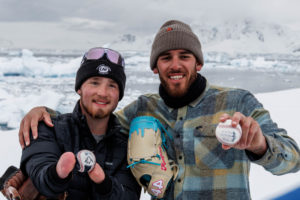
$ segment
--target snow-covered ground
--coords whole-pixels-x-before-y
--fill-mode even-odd
[[[35,106],[45,105],[63,112],[71,112],[78,97],[74,90],[75,73],[79,65],[81,52],[76,52],[71,55],[63,56],[54,55],[49,53],[38,56],[28,50],[2,51],[0,53],[0,160],[0,175],[2,175],[8,166],[13,165],[18,166],[21,153],[17,135],[20,121],[26,112]],[[300,128],[298,124],[300,109],[300,103],[299,58],[295,56],[265,55],[232,56],[218,53],[209,53],[204,55],[206,62],[202,73],[213,84],[235,87],[240,87],[251,90],[270,112],[273,119],[281,127],[287,129],[289,134],[300,144]],[[123,52],[126,58],[127,85],[124,98],[119,104],[118,109],[129,103],[142,93],[156,92],[159,80],[150,70],[148,61],[149,57],[148,53],[128,52]],[[257,200],[269,199],[296,187],[300,187],[300,172],[282,176],[275,176],[266,171],[261,167],[254,164],[251,167],[250,180],[252,199]],[[141,199],[149,199],[148,195],[143,194]],[[0,200],[5,198],[0,194]]]

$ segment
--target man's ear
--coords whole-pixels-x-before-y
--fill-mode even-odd
[[[81,96],[82,92],[81,89],[78,89],[77,92],[77,94]]]
[[[152,70],[154,74],[158,74],[158,68],[156,67]]]
[[[199,71],[201,70],[203,65],[199,63],[196,63],[196,70]]]

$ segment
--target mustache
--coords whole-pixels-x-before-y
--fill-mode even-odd
[[[97,93],[97,95],[93,97],[93,101],[109,101],[109,98],[106,96],[98,95]]]
[[[107,98],[99,98],[91,100],[95,102],[99,101],[102,102],[100,101],[109,102],[109,99]]]
[[[168,71],[168,74],[173,73],[185,73],[183,71],[179,69],[177,70],[170,69],[172,70]]]

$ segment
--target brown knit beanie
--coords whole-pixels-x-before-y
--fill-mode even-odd
[[[177,20],[170,20],[163,24],[157,34],[153,42],[152,47],[150,58],[150,66],[152,70],[156,67],[156,63],[158,58],[162,53],[170,50],[179,49],[183,49],[191,51],[194,55],[199,63],[203,65],[204,64],[202,51],[201,50],[201,46],[200,42],[198,38],[192,31],[189,25],[186,24]]]

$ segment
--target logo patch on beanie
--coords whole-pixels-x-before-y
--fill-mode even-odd
[[[97,69],[99,74],[108,74],[111,70],[112,69],[108,66],[104,64],[99,65],[96,69]]]
[[[169,27],[165,30],[168,32],[173,30],[173,28],[171,27]]]

